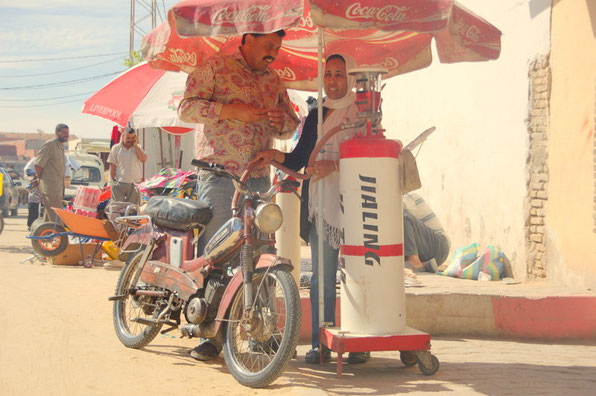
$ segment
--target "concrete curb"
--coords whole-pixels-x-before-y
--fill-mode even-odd
[[[596,341],[596,297],[587,296],[559,296],[535,298],[451,293],[440,294],[406,295],[407,325],[435,336],[509,338],[526,339],[570,340]],[[302,297],[302,322],[300,334],[301,340],[311,340],[311,327],[310,302],[308,297]],[[340,303],[338,297],[336,308],[336,323],[340,326]]]

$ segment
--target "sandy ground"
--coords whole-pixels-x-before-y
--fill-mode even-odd
[[[596,387],[596,347],[581,345],[552,345],[490,340],[433,340],[433,351],[441,361],[441,370],[434,377],[425,377],[415,368],[405,368],[392,352],[377,353],[369,363],[356,367],[345,366],[345,376],[339,379],[335,375],[335,365],[309,366],[302,361],[308,345],[301,345],[298,350],[299,358],[293,361],[285,374],[268,389],[252,390],[238,384],[229,373],[222,356],[210,363],[198,363],[188,356],[189,349],[196,345],[195,340],[179,339],[176,331],[166,335],[160,335],[144,350],[127,349],[117,340],[112,323],[112,305],[106,298],[113,293],[119,271],[114,269],[53,266],[36,262],[19,263],[31,255],[30,243],[26,240],[25,211],[21,210],[21,217],[6,219],[6,227],[0,238],[0,302],[0,395],[131,395],[189,394],[206,395],[267,394],[303,395],[334,394],[369,394],[384,395],[400,393],[419,394],[435,393],[504,395],[509,394],[563,394],[576,395],[591,394]]]

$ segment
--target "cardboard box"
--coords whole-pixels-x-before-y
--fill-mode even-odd
[[[67,246],[65,251],[58,255],[51,258],[51,264],[62,265],[78,265],[82,259],[81,254],[81,249],[78,243],[72,243]],[[90,260],[96,246],[96,243],[82,243],[85,258],[90,264]],[[95,260],[102,260],[102,252],[101,244],[98,251],[95,256]]]

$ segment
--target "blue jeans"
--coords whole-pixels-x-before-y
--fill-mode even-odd
[[[231,203],[235,190],[233,183],[229,178],[218,176],[211,172],[203,170],[200,170],[198,174],[197,187],[197,199],[205,203],[211,208],[213,215],[204,232],[199,240],[198,247],[199,254],[202,255],[205,247],[209,241],[221,226],[229,220],[232,216],[231,207]],[[265,192],[270,186],[270,182],[268,177],[249,179],[248,184],[252,191]]]
[[[199,240],[198,247],[199,255],[202,255],[205,247],[209,241],[222,225],[228,221],[232,216],[231,207],[231,203],[235,190],[233,183],[229,178],[218,176],[211,172],[203,170],[200,170],[198,174],[197,187],[197,199],[207,204],[211,208],[213,215],[212,219],[207,225],[204,232]],[[253,191],[265,192],[270,186],[270,182],[268,177],[248,179],[249,188]],[[208,341],[217,347],[218,351],[221,351],[221,345],[214,338]],[[201,343],[207,340],[201,338]]]
[[[335,325],[336,295],[336,275],[338,267],[338,263],[339,249],[335,249],[330,246],[327,240],[324,240],[323,250],[324,270],[323,280],[324,284],[324,321],[333,323]],[[312,347],[315,348],[320,346],[319,333],[318,276],[318,239],[316,226],[314,224],[310,227],[309,236],[311,246],[312,268],[312,275],[310,287],[310,295],[312,322]]]

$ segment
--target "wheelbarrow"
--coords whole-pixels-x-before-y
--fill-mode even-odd
[[[102,247],[103,242],[113,241],[118,244],[121,239],[121,235],[115,231],[109,222],[67,211],[63,209],[52,208],[65,225],[65,227],[55,222],[48,222],[42,223],[33,229],[31,235],[27,236],[31,240],[33,249],[40,255],[44,257],[54,257],[65,251],[68,245],[70,240],[78,239],[83,265],[89,269],[92,265],[93,259]],[[86,261],[84,256],[83,243],[90,240],[95,241],[96,245],[90,262]]]

